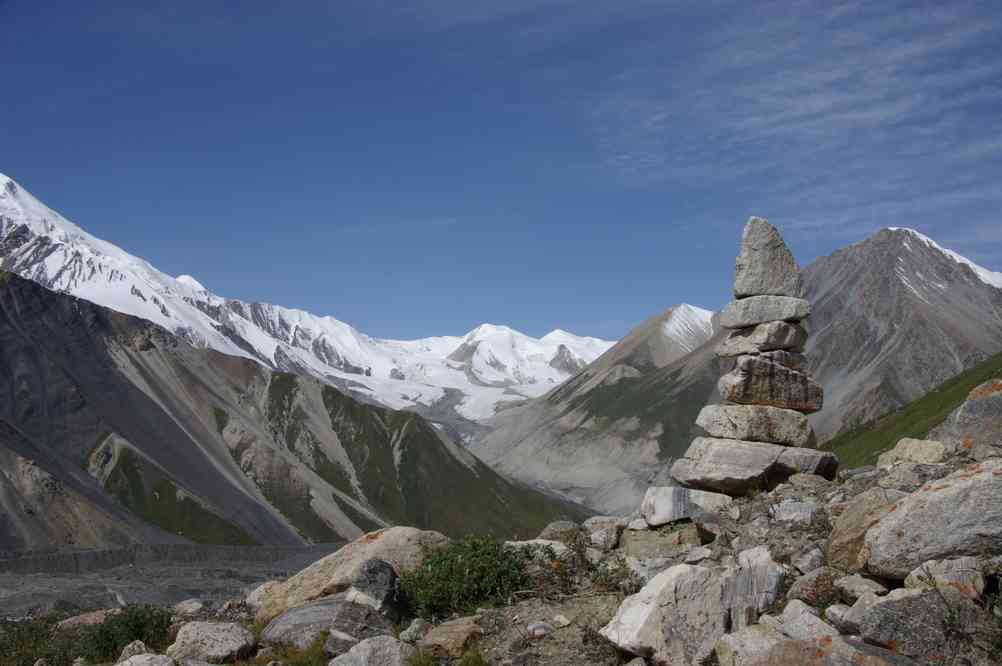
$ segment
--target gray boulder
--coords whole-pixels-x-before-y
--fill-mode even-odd
[[[178,662],[168,656],[153,654],[141,654],[130,657],[124,661],[120,662],[118,666],[177,666]]]
[[[918,662],[910,658],[879,647],[868,645],[852,638],[825,636],[809,640],[790,640],[781,642],[773,646],[765,655],[756,655],[741,662],[741,666],[918,666]]]
[[[798,525],[810,525],[819,513],[820,508],[814,501],[802,501],[791,499],[786,499],[778,503],[770,506],[769,511],[771,519],[776,522]]]
[[[840,631],[849,634],[859,634],[861,621],[868,610],[881,602],[881,597],[869,592],[862,594],[848,610],[841,614],[840,620],[841,622]]]
[[[929,438],[940,441],[952,449],[970,456],[976,460],[981,460],[1002,455],[1002,378],[996,378],[981,384],[969,393],[967,400],[950,414],[943,423],[928,434]]]
[[[805,640],[819,638],[826,636],[838,636],[839,632],[836,628],[821,619],[814,608],[799,600],[795,599],[788,602],[782,614],[782,633],[796,640]]]
[[[761,295],[800,296],[802,288],[800,273],[795,259],[778,232],[767,220],[754,216],[749,219],[744,228],[739,256],[736,260],[734,295],[738,299],[750,296]]]
[[[737,568],[730,568],[724,573],[723,604],[728,610],[731,620],[731,629],[738,629],[754,624],[758,619],[760,614],[772,605],[778,598],[786,578],[786,568],[774,561],[767,547],[760,546],[739,552],[737,559]]]
[[[875,581],[863,577],[858,574],[851,575],[842,577],[835,581],[835,586],[843,600],[851,604],[864,594],[870,593],[880,596],[886,594],[888,590],[885,586]]]
[[[417,654],[417,650],[412,646],[390,636],[380,636],[363,640],[343,654],[330,661],[328,666],[407,666]]]
[[[721,327],[728,329],[741,329],[772,321],[798,322],[808,317],[812,311],[809,301],[800,298],[764,295],[750,297],[730,302],[721,313],[719,321]]]
[[[944,462],[952,452],[949,446],[935,440],[925,440],[910,438],[903,438],[897,442],[894,448],[879,455],[877,465],[881,468],[887,468],[898,462],[902,462],[932,464]]]
[[[789,366],[802,366],[804,358],[802,352],[808,336],[806,330],[799,325],[780,321],[772,321],[748,328],[733,330],[715,350],[719,357],[731,357],[748,354],[771,353],[773,360]]]
[[[838,571],[829,567],[821,567],[799,577],[794,582],[787,594],[787,598],[801,600],[812,606],[819,607],[824,607],[840,599],[840,594],[835,586],[835,582],[840,576]]]
[[[641,508],[641,514],[647,525],[655,527],[679,520],[690,518],[700,511],[713,511],[730,505],[733,501],[731,497],[723,494],[677,487],[650,487],[646,492]]]
[[[328,627],[329,635],[324,647],[326,654],[333,656],[345,653],[358,643],[366,639],[394,633],[394,623],[387,616],[368,605],[351,602],[340,598],[335,604]]]
[[[671,476],[683,486],[725,493],[734,496],[742,496],[752,492],[771,488],[796,473],[816,474],[828,478],[834,478],[839,463],[833,453],[810,449],[780,446],[761,442],[699,437],[692,442],[684,457],[676,461],[671,468]]]
[[[626,522],[622,517],[608,516],[595,516],[586,520],[582,525],[591,545],[603,553],[614,549],[619,543],[621,535],[626,526]]]
[[[715,647],[715,653],[718,666],[742,666],[752,659],[763,657],[777,644],[786,640],[785,636],[775,629],[765,625],[753,625],[726,635],[720,638]]]
[[[830,565],[843,570],[854,571],[862,568],[863,563],[858,560],[864,544],[867,531],[902,498],[906,497],[906,493],[878,488],[872,488],[854,497],[846,504],[834,522],[827,546],[827,558]]]
[[[253,634],[239,624],[219,622],[190,622],[181,626],[174,644],[167,649],[166,655],[177,660],[188,658],[201,659],[211,663],[225,663],[250,656],[253,652],[256,644]]]
[[[967,556],[948,560],[935,560],[924,563],[911,572],[904,581],[905,587],[915,589],[934,587],[950,587],[973,599],[979,599],[984,592],[986,583],[979,561],[974,557]]]
[[[806,413],[818,412],[823,407],[823,388],[807,374],[757,356],[739,356],[733,370],[721,377],[717,384],[721,399],[741,404],[759,405],[790,409]]]
[[[867,533],[860,557],[865,559],[868,571],[882,577],[903,579],[914,569],[927,561],[969,555],[1002,555],[1002,460],[993,459],[967,467],[938,481],[931,482],[899,501],[893,511],[884,514]]]
[[[720,404],[703,406],[695,422],[706,431],[711,437],[763,442],[799,447],[811,447],[815,444],[814,434],[806,415],[797,411],[767,406],[751,405],[729,405]]]
[[[153,653],[153,651],[147,648],[144,642],[140,640],[135,640],[125,646],[122,651],[116,663],[124,662],[134,656],[144,655]]]
[[[406,611],[406,604],[398,576],[392,565],[380,559],[371,559],[363,562],[354,575],[349,589],[345,597],[347,601],[367,605],[382,613],[396,623]]]
[[[910,493],[916,490],[926,483],[945,477],[950,471],[946,464],[926,464],[910,462],[899,462],[892,465],[885,476],[878,481],[878,485],[882,488],[897,490]]]
[[[330,630],[332,621],[345,602],[343,594],[332,597],[328,597],[293,608],[281,614],[266,625],[261,635],[261,640],[265,645],[293,647],[302,650],[309,648],[315,641]]]

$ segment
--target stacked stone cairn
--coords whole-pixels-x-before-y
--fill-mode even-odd
[[[672,477],[685,487],[739,496],[770,489],[794,473],[811,473],[833,479],[839,463],[833,453],[816,450],[816,440],[807,415],[821,410],[823,403],[823,388],[808,375],[803,349],[808,335],[802,323],[811,313],[811,304],[802,298],[802,280],[795,259],[776,229],[763,218],[751,217],[744,228],[740,253],[736,261],[735,298],[720,314],[720,325],[731,332],[715,351],[720,358],[734,359],[735,367],[718,381],[718,390],[723,403],[704,406],[696,422],[709,436],[695,438],[683,458],[676,461],[671,470]]]

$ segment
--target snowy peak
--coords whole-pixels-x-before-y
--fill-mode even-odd
[[[687,304],[682,303],[671,310],[662,326],[662,331],[666,338],[674,342],[686,352],[691,352],[704,343],[713,335],[713,327],[712,320],[714,313],[708,310]]]
[[[951,250],[944,248],[927,236],[916,230],[908,228],[888,227],[887,231],[906,235],[934,250],[958,264],[964,265],[971,269],[976,276],[984,283],[1002,290],[1002,272],[994,272],[979,265],[967,258]],[[907,248],[907,239],[903,241]]]
[[[446,336],[412,340],[379,340],[331,317],[265,303],[250,303],[216,296],[190,274],[172,278],[143,260],[93,236],[49,208],[5,175],[0,177],[0,267],[45,286],[160,325],[194,345],[253,359],[272,368],[314,376],[390,407],[443,412],[436,406],[445,400],[449,406],[443,419],[475,420],[492,416],[500,403],[540,395],[572,376],[570,369],[592,362],[614,343],[555,331],[549,338],[536,339],[505,326],[483,324],[464,336]]]

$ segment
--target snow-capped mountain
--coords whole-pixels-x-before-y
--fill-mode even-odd
[[[190,275],[172,277],[110,243],[94,237],[49,208],[9,178],[0,174],[0,267],[53,289],[160,325],[195,345],[253,359],[272,368],[311,375],[351,390],[355,394],[393,408],[414,408],[444,420],[476,420],[491,416],[501,403],[539,396],[558,385],[613,346],[612,342],[556,330],[537,340],[505,326],[484,324],[464,335],[409,340],[375,339],[336,319],[270,304],[227,299],[212,293]]]

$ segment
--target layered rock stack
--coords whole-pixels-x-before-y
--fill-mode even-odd
[[[808,334],[800,323],[810,315],[812,305],[801,297],[801,276],[792,254],[775,228],[763,218],[751,217],[745,227],[736,267],[734,299],[722,312],[719,325],[732,331],[716,351],[719,357],[735,359],[735,367],[718,381],[718,390],[725,403],[705,406],[696,421],[710,436],[695,438],[685,455],[672,466],[671,475],[683,486],[726,493],[736,496],[770,488],[794,473],[805,472],[832,478],[837,470],[837,459],[832,453],[816,451],[816,440],[807,415],[823,408],[823,389],[808,375],[803,351]]]

